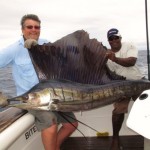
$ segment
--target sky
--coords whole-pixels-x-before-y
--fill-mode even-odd
[[[52,42],[56,41],[66,35],[81,29],[87,31],[91,39],[95,38],[109,48],[109,45],[107,39],[107,31],[111,28],[118,28],[122,36],[122,41],[127,42],[132,42],[136,45],[139,50],[147,50],[146,35],[145,10],[145,0],[0,0],[0,7],[1,5],[0,14],[0,49],[14,42],[19,39],[22,34],[21,31],[20,21],[23,15],[28,14],[34,14],[38,15],[41,21],[41,38],[45,38]],[[148,4],[148,10],[149,24],[148,28],[150,33],[150,1],[147,0]]]

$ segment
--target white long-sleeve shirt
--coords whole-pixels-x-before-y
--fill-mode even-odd
[[[29,55],[28,51],[24,46],[24,41],[23,36],[22,38],[13,44],[5,48],[0,50],[0,68],[5,67],[8,65],[11,65],[12,67],[12,73],[15,84],[16,85],[17,95],[20,95],[26,92],[39,82],[38,78],[35,71]],[[41,44],[48,43],[48,41],[44,39],[39,39],[38,42],[38,44],[43,45]]]

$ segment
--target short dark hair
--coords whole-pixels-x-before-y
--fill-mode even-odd
[[[28,19],[30,19],[38,22],[41,23],[41,21],[37,15],[31,14],[27,14],[23,16],[20,23],[23,29],[25,21]]]

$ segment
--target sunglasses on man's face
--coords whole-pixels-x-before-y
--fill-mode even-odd
[[[33,28],[37,30],[41,29],[40,28],[40,26],[36,26],[28,25],[29,26],[24,26],[28,29],[33,29]]]
[[[117,40],[121,38],[118,36],[112,36],[107,39],[110,41]]]

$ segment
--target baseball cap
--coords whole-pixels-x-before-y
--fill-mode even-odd
[[[114,28],[110,29],[107,33],[107,38],[111,37],[112,36],[117,36],[121,37],[121,34],[120,34],[118,29]]]

